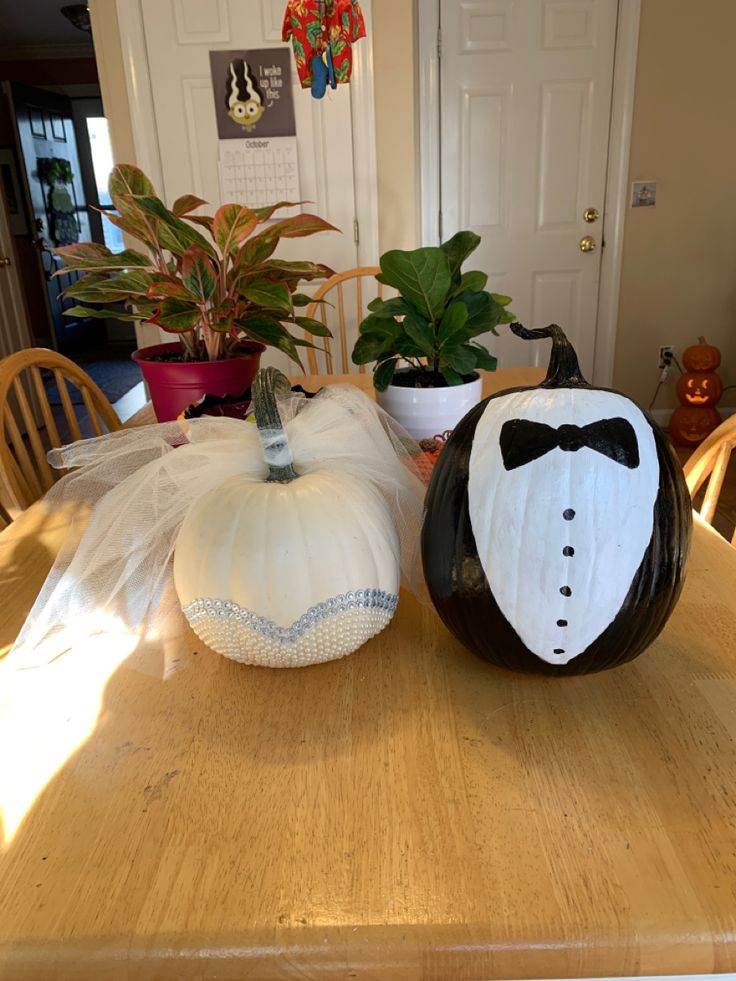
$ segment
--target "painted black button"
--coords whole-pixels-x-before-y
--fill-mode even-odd
[[[563,551],[563,555],[569,557],[574,555],[576,550],[571,546],[565,546],[562,551]]]
[[[557,625],[560,627],[565,627],[568,625],[568,621],[564,619],[561,619],[557,620]]]
[[[563,511],[563,518],[568,521],[574,520],[575,515],[575,510],[571,508],[568,508]]]
[[[553,653],[558,655],[564,653],[565,653],[564,649],[555,648]]]
[[[560,588],[560,593],[564,596],[568,597],[572,595],[572,591],[570,587],[566,585],[561,587]]]

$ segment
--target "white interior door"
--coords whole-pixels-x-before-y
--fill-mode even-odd
[[[592,378],[594,356],[617,10],[616,0],[439,0],[441,29],[440,89],[441,111],[441,206],[443,239],[466,227],[478,232],[483,241],[470,262],[489,273],[489,289],[512,296],[511,310],[528,327],[558,322],[576,346],[584,374]],[[546,348],[519,340],[501,327],[502,338],[486,338],[502,366],[520,366],[545,362]],[[595,249],[582,252],[581,240],[590,235]],[[594,207],[600,216],[587,223],[584,212]]]
[[[283,46],[281,31],[285,2],[276,0],[140,0],[163,184],[159,191],[168,204],[184,193],[194,193],[210,202],[214,209],[222,203],[218,170],[218,137],[208,55],[211,50],[233,50]],[[355,205],[350,87],[342,84],[318,101],[298,85],[296,69],[292,61],[292,75],[302,199],[311,203],[303,208],[326,219],[342,232],[283,241],[276,255],[281,258],[305,259],[326,264],[337,271],[359,264],[353,234]],[[262,360],[284,368],[290,363],[275,351]]]

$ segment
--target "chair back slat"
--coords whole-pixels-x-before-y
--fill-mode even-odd
[[[360,324],[364,318],[363,313],[363,297],[362,278],[358,277],[356,280],[356,310],[357,314],[356,319],[358,324]]]
[[[338,317],[341,359],[341,370],[344,374],[348,371],[347,350],[347,337],[345,319],[344,289],[342,283],[338,283],[337,287],[338,301]]]
[[[362,277],[357,277],[356,280],[357,324],[360,325],[364,318],[363,295],[363,288]],[[358,373],[365,373],[365,365],[363,364],[358,366]]]
[[[326,363],[330,366],[327,371],[331,371],[332,361],[332,354],[331,337],[325,337],[320,339],[323,344],[325,351],[325,357]],[[323,325],[327,327],[327,309],[326,304],[320,304],[319,307],[320,319]],[[314,357],[315,365],[315,373],[317,370],[316,356],[314,351],[311,351]]]
[[[59,393],[66,421],[73,441],[77,441],[82,439],[81,431],[79,425],[68,391],[66,380],[59,369],[55,368],[53,373]]]
[[[48,398],[38,366],[32,366],[29,370],[35,389],[37,402],[40,407],[41,412],[48,439],[51,447],[56,448],[61,447],[62,443],[54,417],[49,404]]]
[[[84,404],[87,411],[89,420],[96,436],[100,436],[104,435],[104,431],[101,425],[96,406],[94,404],[91,394],[85,385],[82,385],[80,389]]]
[[[24,500],[24,506],[26,506],[38,497],[42,496],[44,489],[36,473],[21,433],[13,414],[8,409],[5,419],[5,428],[12,452],[14,465],[9,466],[11,481],[16,482]]]
[[[366,314],[368,302],[376,295],[383,299],[384,287],[375,280],[375,275],[380,272],[380,267],[357,267],[334,275],[319,287],[314,296],[314,302],[307,307],[306,315],[317,319],[331,330],[334,340],[320,338],[318,342],[325,352],[308,349],[307,357],[311,373],[356,372],[365,373],[366,365],[355,366],[352,362],[352,349],[359,333],[359,326]],[[316,302],[323,299],[328,303]]]
[[[52,487],[54,480],[51,468],[46,458],[46,452],[39,437],[36,420],[28,400],[20,377],[16,377],[13,381],[12,388],[24,425],[31,448],[36,471],[44,488],[44,492]]]
[[[325,360],[328,374],[332,372],[333,368],[332,338],[328,336],[323,338],[325,353]],[[327,326],[327,309],[326,304],[321,304],[321,320],[323,325]]]
[[[0,469],[0,492],[5,506],[12,517],[35,500],[35,495],[25,479],[15,457],[8,438],[6,456]],[[3,428],[7,429],[6,422],[3,417]]]
[[[736,546],[736,518],[730,514],[725,506],[718,510],[725,479],[736,443],[736,415],[732,415],[717,427],[696,450],[683,466],[688,489],[694,502],[703,489],[704,495],[700,510],[701,518],[717,528],[723,534],[724,525],[734,524],[734,529],[730,539],[732,544]]]
[[[310,374],[317,374],[318,372],[316,354],[314,348],[306,348],[306,356],[308,368]],[[305,337],[309,337],[313,341],[315,340],[313,336],[308,335],[308,332],[305,331]],[[321,344],[327,339],[319,338],[317,342]],[[324,320],[320,317],[322,321],[324,324]]]
[[[714,466],[710,476],[700,513],[702,518],[709,523],[712,524],[717,505],[723,485],[731,454],[731,448],[725,441],[719,448]]]
[[[92,435],[101,435],[121,429],[121,423],[105,396],[92,379],[77,365],[55,352],[34,348],[12,354],[0,362],[0,493],[3,497],[2,505],[11,518],[45,493],[63,473],[50,467],[47,458],[48,449]],[[42,371],[49,371],[58,391],[60,405],[52,407]],[[70,396],[68,383],[81,394],[81,404],[75,407]]]

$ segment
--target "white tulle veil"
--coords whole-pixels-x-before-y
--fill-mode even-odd
[[[269,472],[257,426],[250,421],[208,416],[196,419],[141,427],[75,443],[48,453],[52,466],[71,471],[54,485],[42,505],[52,510],[62,508],[74,514],[58,556],[7,660],[22,667],[45,663],[114,622],[132,634],[143,635],[165,617],[180,616],[172,583],[172,559],[178,531],[191,503],[237,474],[263,480]],[[291,392],[277,402],[296,472],[303,474],[319,468],[349,474],[378,488],[389,504],[400,535],[403,582],[417,594],[423,593],[418,548],[425,488],[416,465],[420,450],[403,429],[354,385],[328,386],[311,399]]]

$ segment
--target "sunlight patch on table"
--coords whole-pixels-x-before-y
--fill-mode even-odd
[[[119,624],[110,624],[105,632],[74,645],[74,650],[45,665],[21,668],[16,662],[5,661],[0,667],[0,743],[4,748],[0,758],[0,817],[3,829],[4,848],[9,844],[41,793],[68,760],[93,733],[101,712],[107,683],[118,667],[137,647],[139,638]]]

